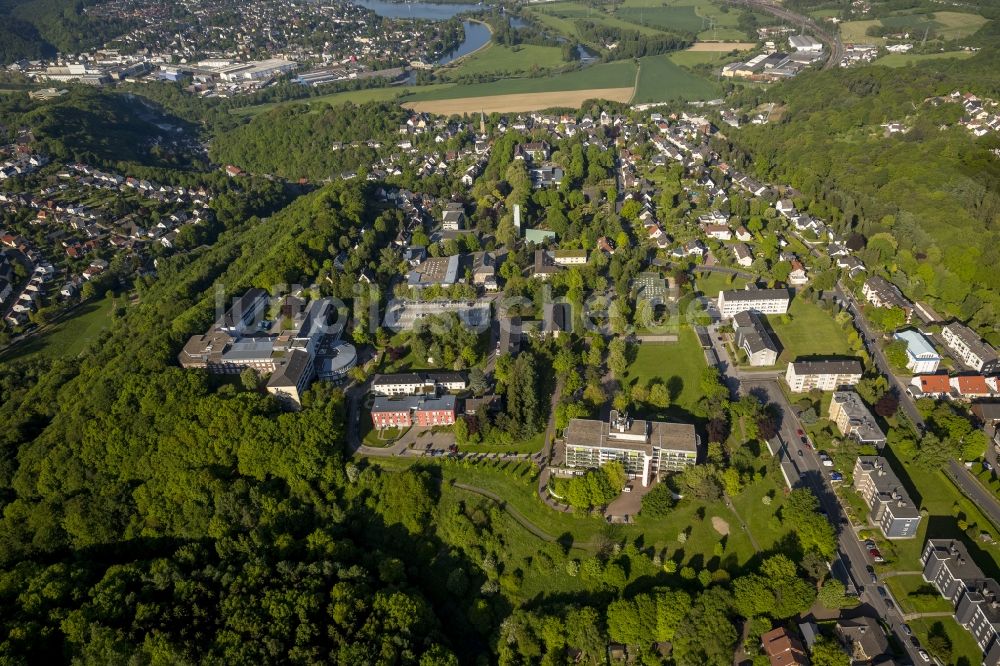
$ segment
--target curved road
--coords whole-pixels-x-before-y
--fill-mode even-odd
[[[839,34],[831,34],[821,27],[810,17],[795,13],[779,5],[761,0],[728,0],[731,4],[748,7],[760,11],[768,13],[810,31],[815,34],[816,38],[827,46],[830,52],[830,56],[822,69],[827,70],[837,67],[844,57],[844,46]]]

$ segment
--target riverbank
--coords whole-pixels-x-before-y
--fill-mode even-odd
[[[488,36],[484,43],[472,50],[457,56],[445,62],[438,61],[434,70],[446,69],[459,64],[471,56],[493,45],[493,30],[491,25],[484,21],[477,19],[469,18],[465,18],[462,23],[475,23],[485,27]],[[455,52],[460,51],[468,39],[468,34],[465,40],[455,50]],[[448,57],[447,53],[442,59]]]

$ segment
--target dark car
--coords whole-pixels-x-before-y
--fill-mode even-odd
[[[803,437],[804,435],[804,431],[801,429],[797,429],[796,433],[797,433],[798,436]]]
[[[802,450],[801,449],[797,451],[798,456],[801,457],[804,455]]]
[[[871,582],[875,585],[878,581],[876,574],[873,571],[870,575]]]

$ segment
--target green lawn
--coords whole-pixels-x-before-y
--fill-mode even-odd
[[[932,633],[936,634],[943,632],[951,639],[952,647],[951,659],[946,659],[944,655],[936,655],[943,659],[943,663],[952,664],[959,666],[972,666],[982,663],[982,654],[971,633],[960,626],[953,617],[936,617],[932,618],[922,618],[911,620],[908,624],[924,648],[929,651],[928,644],[928,634]]]
[[[617,538],[642,539],[643,546],[668,550],[668,555],[683,565],[722,567],[733,572],[746,565],[757,554],[745,532],[740,529],[737,517],[721,502],[706,503],[683,500],[672,513],[662,518],[645,518],[640,514],[634,524],[609,526],[603,519],[579,514],[553,511],[538,498],[536,473],[526,473],[527,464],[508,461],[495,461],[488,464],[468,464],[448,459],[435,458],[424,462],[440,465],[444,483],[456,481],[485,489],[498,495],[521,515],[549,535],[571,541],[574,547],[593,552],[610,532]],[[769,518],[780,504],[779,498],[766,508],[759,498],[770,490],[781,496],[776,480],[765,477],[733,499],[734,506],[749,524],[762,548],[779,540],[786,531]],[[716,554],[716,545],[723,539],[712,526],[712,517],[719,517],[729,525],[731,530],[721,557]],[[376,464],[388,469],[400,469],[414,463],[411,459],[379,459]],[[677,542],[677,535],[683,530],[690,530],[690,535],[684,544]],[[699,518],[699,509],[704,509],[704,518]]]
[[[866,32],[869,27],[882,25],[878,19],[865,20],[847,21],[840,24],[840,29],[842,40],[846,43],[858,43],[881,44],[885,42],[884,38],[868,36]]]
[[[789,309],[790,320],[786,323],[780,314],[767,317],[769,323],[776,334],[783,350],[779,358],[779,366],[802,356],[825,356],[852,355],[845,332],[836,322],[831,315],[816,304],[798,296],[793,299]]]
[[[633,99],[633,103],[654,102],[672,100],[702,100],[713,99],[721,94],[720,89],[716,83],[695,74],[683,68],[674,62],[669,55],[658,55],[641,58],[638,82]]]
[[[715,272],[701,272],[696,275],[695,280],[695,286],[698,291],[711,300],[717,300],[719,292],[727,290],[740,289],[744,288],[746,284],[746,279],[728,274]]]
[[[616,62],[596,64],[582,69],[566,73],[532,78],[515,78],[486,83],[418,87],[405,101],[428,101],[511,94],[631,87],[635,81],[636,67],[632,61],[616,61]]]
[[[623,7],[617,10],[616,15],[620,18],[630,22],[671,31],[698,33],[707,27],[706,19],[696,14],[693,6],[661,6],[659,7]]]
[[[954,610],[951,603],[946,599],[932,586],[924,581],[920,574],[906,574],[904,575],[887,576],[883,578],[884,583],[891,591],[904,613],[927,612],[946,612]]]
[[[989,20],[979,14],[959,12],[943,11],[934,13],[934,21],[939,26],[934,30],[937,35],[946,39],[957,39],[973,34],[985,25]]]
[[[975,52],[969,51],[953,51],[949,52],[924,54],[889,54],[876,60],[874,63],[895,68],[919,64],[928,60],[947,59],[963,59],[970,58],[975,55]]]
[[[527,440],[506,446],[497,446],[485,444],[471,445],[464,445],[460,447],[460,452],[475,453],[497,453],[512,452],[520,454],[533,454],[538,452],[543,448],[545,431],[543,431]]]
[[[98,301],[91,301],[79,306],[71,316],[53,325],[48,326],[45,330],[15,345],[0,353],[0,362],[24,359],[39,355],[49,358],[78,356],[111,322],[111,313],[115,300],[109,297]]]
[[[520,45],[513,47],[491,44],[463,59],[456,67],[443,70],[443,74],[449,78],[470,75],[490,74],[517,75],[564,66],[568,64],[562,59],[562,49],[554,46]]]
[[[930,470],[913,464],[903,466],[895,457],[892,447],[886,447],[882,452],[893,461],[893,468],[898,472],[903,471],[901,477],[914,502],[919,505],[924,515],[917,538],[885,542],[885,546],[895,560],[894,570],[917,570],[921,569],[919,560],[923,545],[927,538],[955,538],[964,543],[974,561],[987,576],[997,578],[1000,574],[1000,544],[987,545],[977,539],[971,538],[957,526],[959,518],[995,535],[1000,533],[972,502],[961,493],[941,469]]]
[[[641,384],[645,385],[656,379],[664,382],[671,394],[671,404],[689,412],[694,408],[700,398],[700,382],[702,372],[706,367],[703,351],[692,328],[686,325],[680,329],[678,343],[644,343],[637,346],[634,359],[630,364],[623,381],[625,385]]]

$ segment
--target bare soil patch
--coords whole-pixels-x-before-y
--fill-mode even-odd
[[[498,113],[539,110],[556,107],[579,108],[586,99],[601,99],[620,102],[627,102],[633,97],[634,87],[627,87],[533,93],[512,94],[440,100],[407,102],[402,106],[415,111],[446,115],[457,114],[469,114],[483,112],[498,112]]]

